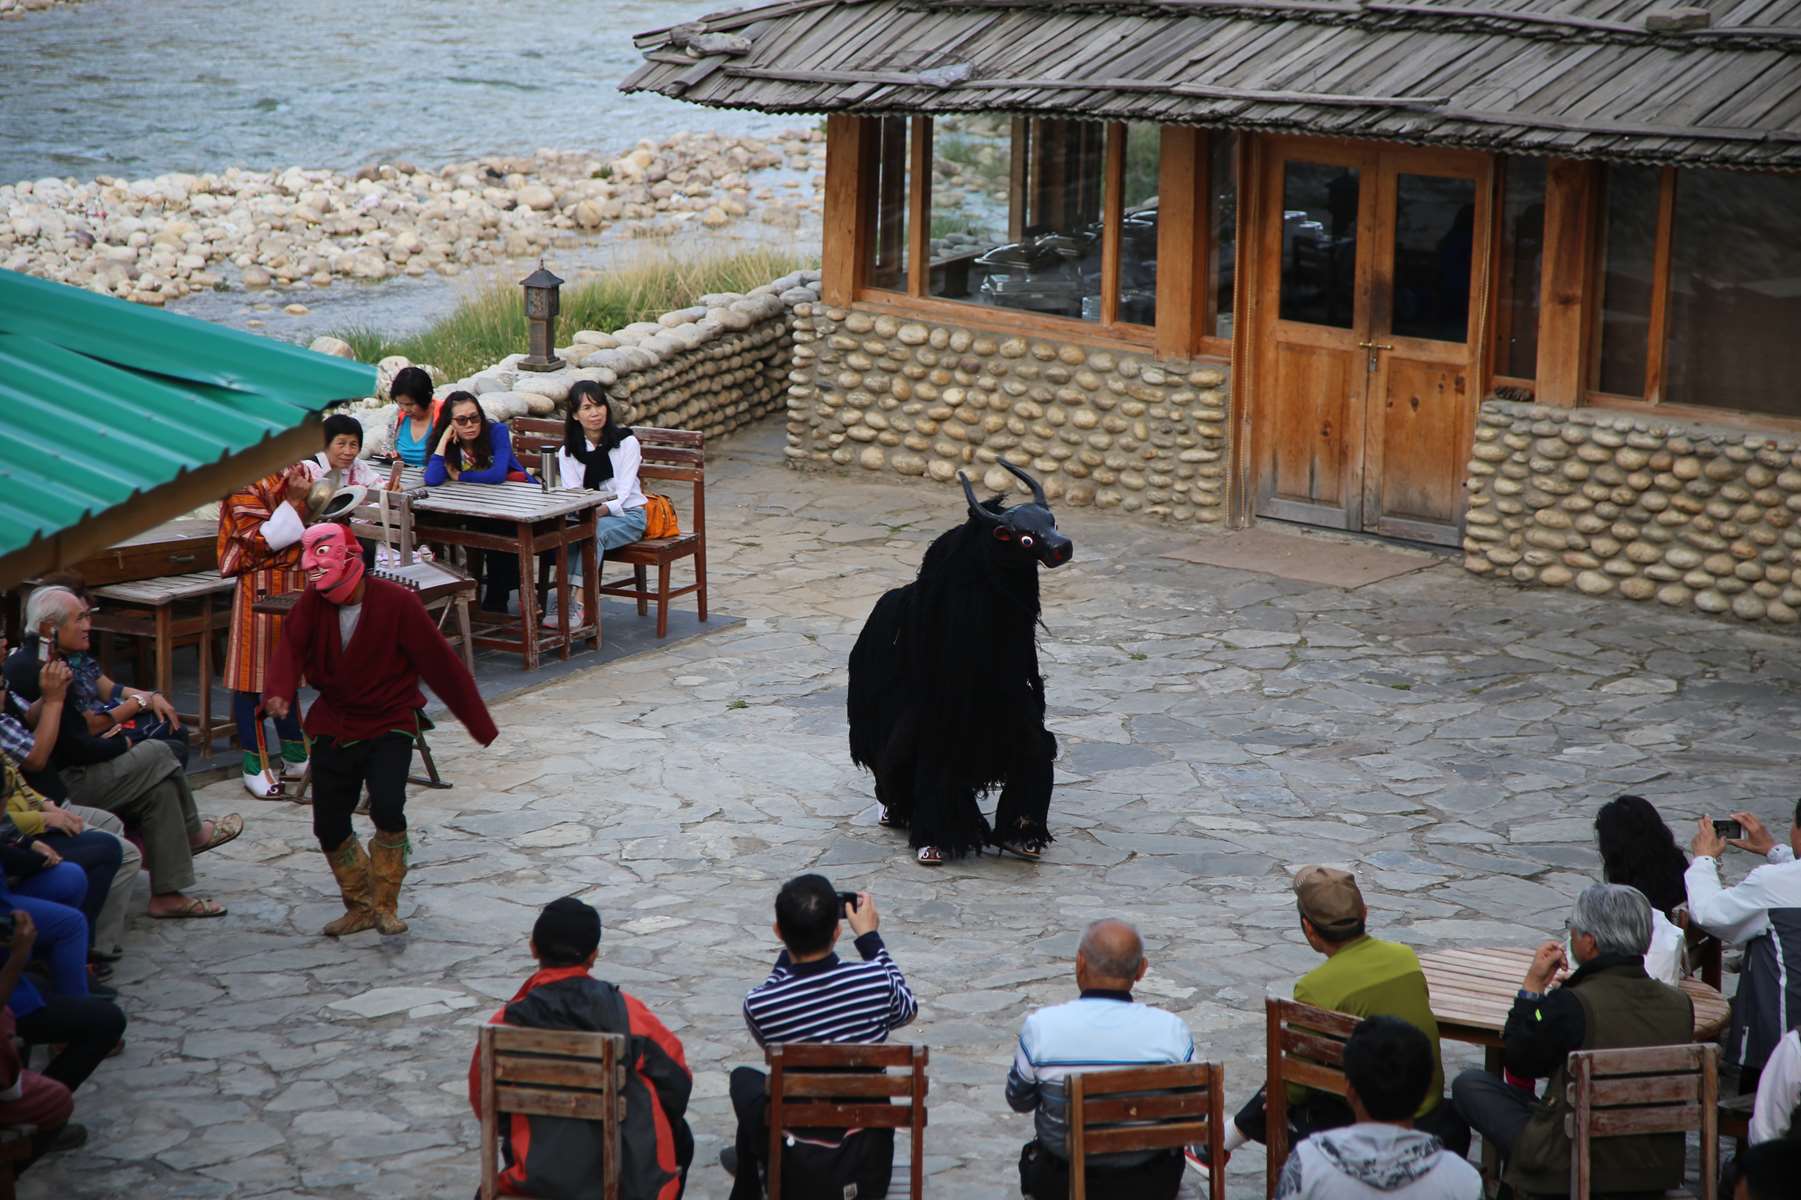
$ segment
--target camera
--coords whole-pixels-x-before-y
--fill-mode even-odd
[[[1735,839],[1742,838],[1744,834],[1742,823],[1735,819],[1714,819],[1711,823],[1716,836],[1728,839]]]
[[[860,908],[860,897],[858,893],[854,892],[838,891],[837,898],[841,908],[848,906],[853,913]]]

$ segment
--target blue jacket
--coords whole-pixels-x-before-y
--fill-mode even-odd
[[[488,467],[479,469],[464,468],[455,481],[471,483],[500,483],[506,481],[510,473],[517,471],[533,482],[538,481],[518,459],[512,448],[509,430],[503,422],[494,421],[487,423],[493,451],[493,461]],[[440,485],[450,481],[448,469],[443,456],[434,450],[426,464],[424,471],[424,483],[431,486]]]

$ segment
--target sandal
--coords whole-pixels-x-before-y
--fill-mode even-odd
[[[1033,862],[1040,862],[1045,843],[1036,838],[1027,836],[1013,839],[1001,840],[996,843],[996,849],[1003,854],[1012,854],[1026,861]]]
[[[881,827],[888,828],[893,828],[897,827],[895,822],[891,819],[888,807],[884,805],[880,807],[877,824]]]
[[[927,846],[919,849],[916,858],[919,865],[936,866],[942,865],[944,861],[944,855],[942,850],[935,846]]]
[[[205,919],[226,916],[227,909],[213,901],[197,898],[190,898],[183,906],[172,911],[149,913],[151,919]]]
[[[212,821],[212,832],[205,842],[191,847],[191,854],[197,855],[224,845],[236,839],[243,832],[244,822],[240,815],[234,813]]]

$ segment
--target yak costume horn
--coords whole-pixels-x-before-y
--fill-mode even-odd
[[[1034,503],[1042,507],[1049,507],[1049,503],[1042,485],[1037,480],[1020,468],[1002,458],[997,458],[998,464],[1028,486],[1032,492]]]
[[[959,470],[956,475],[961,483],[967,499],[970,512],[988,525],[997,525],[1003,523],[1003,518],[982,505],[977,499],[971,481],[963,471]]]

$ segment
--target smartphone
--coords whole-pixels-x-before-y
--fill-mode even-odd
[[[1735,819],[1716,819],[1712,821],[1712,826],[1717,836],[1727,839],[1739,839],[1744,837],[1744,830],[1741,822]]]
[[[860,908],[860,897],[858,893],[841,891],[836,894],[841,907],[847,906],[854,912]]]

